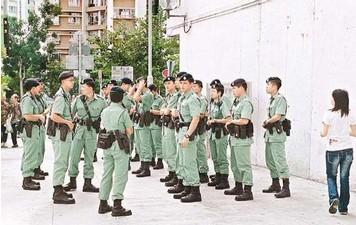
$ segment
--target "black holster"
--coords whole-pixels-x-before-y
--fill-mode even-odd
[[[201,117],[197,126],[197,133],[198,135],[202,135],[207,129],[206,130],[207,122],[207,117],[203,117],[202,119]]]
[[[227,129],[224,126],[224,124],[219,124],[215,123],[211,125],[212,132],[216,134],[215,135],[216,139],[218,139],[222,138],[223,134],[224,136],[227,135],[229,133]]]
[[[50,136],[54,137],[56,134],[56,123],[50,118],[48,118],[47,128],[46,133],[49,137]]]
[[[70,129],[66,124],[59,124],[58,126],[60,133],[60,140],[62,141],[66,141],[66,139]]]
[[[32,137],[32,132],[33,124],[31,124],[27,122],[24,126],[24,127],[26,134],[27,137],[30,138]]]
[[[129,154],[130,152],[130,141],[127,135],[123,133],[118,130],[116,130],[114,131],[115,139],[117,140],[119,148],[125,151],[125,153]]]
[[[163,126],[170,128],[168,129],[173,129],[175,128],[174,123],[170,116],[168,115],[163,115],[161,118],[161,119]]]
[[[286,118],[283,122],[282,120],[282,126],[284,131],[285,131],[287,136],[290,136],[291,126],[291,121],[287,119]]]
[[[159,115],[153,115],[155,124],[160,127],[162,127],[162,123],[161,118]]]
[[[140,114],[138,112],[134,112],[132,116],[132,118],[133,122],[137,124],[138,122],[139,124],[140,118]]]
[[[97,147],[105,150],[106,149],[110,148],[115,140],[115,138],[113,134],[111,133],[107,133],[105,129],[101,130],[99,130],[98,138],[97,143]]]
[[[144,112],[141,116],[140,120],[142,120],[143,121],[143,125],[146,126],[146,127],[151,125],[151,124],[154,120],[154,118],[152,114],[148,111]]]
[[[100,116],[97,120],[93,121],[93,128],[95,129],[96,133],[99,133],[100,127],[101,119]]]

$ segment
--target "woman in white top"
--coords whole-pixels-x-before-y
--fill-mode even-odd
[[[326,158],[326,168],[329,197],[329,213],[334,214],[339,210],[340,215],[347,215],[350,196],[349,185],[349,173],[353,158],[353,149],[352,136],[356,136],[356,120],[349,108],[349,102],[348,91],[337,89],[332,92],[332,106],[334,107],[326,112],[323,119],[323,125],[321,133],[321,137],[327,137]],[[339,166],[340,168],[340,196],[337,188],[337,184],[336,180]]]

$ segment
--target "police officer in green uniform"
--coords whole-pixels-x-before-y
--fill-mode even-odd
[[[206,148],[206,129],[207,115],[208,101],[205,96],[203,96],[201,92],[202,92],[203,85],[201,81],[199,80],[194,80],[193,85],[192,87],[194,92],[198,97],[200,100],[200,119],[197,130],[198,137],[197,144],[197,161],[199,172],[200,179],[200,183],[208,183],[209,179],[207,174],[209,169],[207,161]]]
[[[162,123],[163,127],[162,144],[163,157],[167,164],[169,173],[166,177],[160,178],[160,182],[165,182],[167,186],[169,185],[174,186],[178,181],[176,174],[176,163],[177,145],[175,136],[175,132],[174,125],[171,115],[172,110],[174,110],[177,104],[180,93],[176,91],[175,83],[175,79],[173,76],[169,76],[164,79],[164,84],[166,92],[166,96],[165,96],[163,104],[160,111],[160,115],[162,115]]]
[[[71,97],[69,92],[73,88],[75,79],[74,78],[74,73],[66,71],[59,74],[59,81],[61,86],[55,95],[55,99],[51,111],[51,115],[50,117],[51,121],[48,125],[48,129],[54,131],[53,133],[48,131],[46,132],[53,136],[52,139],[54,147],[54,159],[53,182],[54,191],[53,196],[53,200],[55,204],[74,204],[75,200],[72,195],[65,192],[63,188],[64,181],[68,166],[70,152],[72,139],[72,132],[74,128],[74,124],[72,120],[71,109]]]
[[[133,84],[133,81],[130,79],[126,77],[125,77],[120,80],[120,88],[125,91],[123,98],[122,103],[125,109],[128,111],[130,118],[132,118],[132,115],[134,111],[134,106],[135,102],[129,97],[128,93]],[[134,143],[134,137],[133,132],[130,138],[130,151],[132,154]],[[129,170],[131,169],[130,166],[130,162],[129,165]],[[131,158],[131,153],[130,155],[130,160]]]
[[[210,128],[209,142],[211,153],[212,158],[214,165],[215,174],[215,179],[211,182],[208,183],[208,186],[215,186],[215,189],[225,189],[230,187],[228,181],[229,169],[229,165],[227,156],[228,133],[225,127],[225,123],[230,119],[230,111],[229,104],[222,100],[222,97],[224,93],[224,86],[220,83],[211,86],[211,98],[212,100],[210,104],[209,121],[208,119],[207,124]]]
[[[170,182],[165,183],[165,186],[169,187],[174,185],[174,187],[168,189],[167,192],[171,194],[177,193],[181,193],[184,189],[183,182],[183,158],[182,153],[177,150],[176,157],[176,162],[175,175],[172,180],[168,181]],[[175,103],[175,107],[170,109],[172,120],[174,125],[175,125],[180,122],[178,121],[180,120],[179,115],[181,102],[180,99],[181,99],[183,94],[182,87],[182,83],[180,82],[180,78],[187,73],[183,71],[181,71],[177,75],[176,74],[175,85],[178,90],[177,95],[178,100],[176,104]],[[176,145],[178,148],[178,144],[180,141],[178,135],[178,130],[176,126],[175,128],[176,132],[175,135],[175,139]]]
[[[200,186],[199,179],[199,173],[197,163],[197,144],[196,129],[199,122],[200,114],[200,103],[198,97],[192,92],[192,85],[194,81],[193,76],[187,73],[180,77],[181,89],[183,94],[180,98],[180,106],[178,110],[173,112],[173,117],[179,117],[179,123],[175,123],[178,130],[178,152],[181,156],[183,182],[184,190],[181,192],[172,196],[176,199],[181,199],[181,202],[197,202],[202,201],[199,186]]]
[[[226,123],[226,127],[229,131],[230,135],[231,163],[231,169],[233,173],[235,182],[235,187],[229,190],[224,191],[224,195],[237,195],[235,198],[236,201],[242,201],[253,200],[253,195],[251,190],[253,183],[251,162],[250,155],[250,147],[253,142],[252,138],[253,134],[253,125],[251,121],[253,110],[253,105],[246,93],[247,87],[247,82],[243,79],[237,79],[231,83],[233,90],[233,94],[235,98],[232,108],[232,119]]]
[[[151,142],[153,158],[152,163],[153,169],[158,170],[158,169],[162,169],[164,168],[162,160],[163,156],[162,155],[162,124],[160,114],[160,109],[162,106],[163,102],[163,98],[159,95],[157,87],[153,84],[152,84],[148,87],[154,97],[154,99],[150,112],[151,112],[154,119],[154,120],[151,124]],[[157,163],[155,163],[155,159],[157,156]]]
[[[267,85],[266,88],[266,92],[271,96],[269,106],[267,110],[268,114],[268,119],[264,121],[263,126],[266,130],[265,135],[265,141],[266,145],[265,152],[266,164],[270,172],[272,179],[272,185],[268,188],[263,190],[264,193],[272,193],[276,192],[275,197],[280,198],[291,197],[289,186],[289,170],[286,157],[285,149],[286,135],[287,137],[285,129],[283,129],[283,125],[286,121],[287,106],[287,102],[285,97],[278,92],[282,84],[280,78],[276,77],[271,77],[266,80]],[[282,179],[283,183],[282,190],[278,179]]]
[[[42,127],[45,121],[45,117],[42,113],[41,115],[39,103],[36,101],[36,97],[40,92],[40,86],[39,82],[35,79],[27,79],[24,84],[24,88],[26,93],[22,98],[20,107],[21,107],[22,114],[23,118],[21,122],[21,126],[20,130],[23,143],[23,153],[21,165],[21,169],[23,178],[23,182],[22,186],[24,190],[40,190],[40,184],[32,180],[32,178],[35,174],[34,172],[38,165],[39,152],[41,145],[41,139],[40,139]]]
[[[86,78],[81,83],[81,94],[73,101],[71,110],[76,122],[76,126],[70,152],[70,162],[68,174],[70,178],[70,182],[63,188],[66,191],[76,190],[77,186],[76,179],[79,173],[79,168],[78,168],[82,151],[84,154],[84,168],[83,175],[84,179],[83,192],[99,192],[99,188],[95,187],[91,182],[94,176],[94,170],[93,161],[96,150],[96,141],[100,126],[100,115],[102,111],[107,105],[105,99],[94,93],[95,81],[91,78]]]
[[[39,155],[38,160],[37,167],[35,170],[35,177],[44,176],[48,176],[48,172],[46,172],[41,169],[41,165],[42,165],[44,159],[45,147],[46,131],[45,126],[41,126],[40,133],[40,143],[41,147],[39,149]],[[40,78],[36,78],[36,79],[39,83],[40,92],[36,97],[36,101],[39,103],[40,111],[45,117],[45,120],[49,110],[49,108],[46,100],[45,99],[44,88],[44,84],[42,79]]]
[[[141,162],[142,162],[140,167],[137,171],[133,171],[133,173],[138,173],[135,177],[145,177],[150,176],[150,166],[152,159],[151,132],[150,127],[153,120],[152,114],[150,112],[154,99],[152,94],[147,87],[147,78],[139,78],[138,81],[137,90],[133,96],[133,98],[138,105],[138,112],[140,115],[139,123],[139,127],[140,131],[138,132],[139,146],[139,151]]]
[[[112,211],[112,216],[128,216],[132,215],[132,212],[122,207],[123,194],[128,178],[128,171],[129,155],[130,151],[128,145],[126,150],[121,147],[116,138],[113,138],[113,142],[111,142],[111,147],[103,150],[104,154],[104,169],[100,187],[100,194],[99,192],[100,203],[98,211],[100,215]],[[133,131],[132,122],[126,109],[124,108],[122,103],[124,92],[125,91],[118,87],[112,87],[110,94],[111,103],[108,107],[104,109],[101,115],[102,121],[102,126],[105,130],[106,133],[114,132],[113,133],[119,132],[128,139]],[[109,206],[108,201],[111,190],[112,188],[112,199],[114,204],[113,207]],[[127,140],[127,144],[129,145],[129,140]],[[115,136],[117,134],[110,134]]]

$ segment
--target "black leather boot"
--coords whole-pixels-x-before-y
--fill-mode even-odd
[[[220,183],[218,183],[215,187],[215,189],[219,190],[231,188],[230,187],[228,179],[228,174],[221,174]]]
[[[158,158],[157,163],[153,168],[155,170],[163,169],[164,167],[163,162],[161,158]]]
[[[165,186],[168,187],[172,187],[178,183],[178,178],[176,174],[175,173],[173,177],[172,178],[172,179],[165,183]]]
[[[85,178],[85,180],[82,191],[84,192],[88,192],[97,193],[99,192],[99,188],[95,187],[91,182],[91,179],[89,178]]]
[[[140,161],[139,155],[137,154],[135,154],[134,158],[131,159],[131,162],[136,162]]]
[[[143,166],[144,162],[142,160],[140,166],[138,170],[132,171],[132,174],[140,174],[142,172],[143,168]]]
[[[104,214],[112,211],[112,207],[109,205],[108,204],[107,200],[100,200],[100,203],[98,211],[99,214]]]
[[[70,182],[63,187],[64,191],[69,191],[76,190],[77,186],[76,179],[76,177],[70,177]]]
[[[94,158],[93,157],[93,162],[97,162],[97,151],[95,151]]]
[[[231,189],[227,190],[224,191],[224,194],[227,195],[239,195],[243,194],[243,188],[242,183],[239,182],[235,182],[235,187]]]
[[[215,186],[220,183],[221,178],[221,174],[220,173],[216,173],[214,180],[213,178],[212,181],[208,183],[208,186],[212,187]]]
[[[253,200],[253,195],[251,190],[252,186],[250,185],[246,185],[244,186],[244,190],[243,194],[239,195],[238,194],[235,198],[236,201],[246,201]]]
[[[156,167],[156,163],[155,158],[152,158],[151,163],[150,161],[150,166],[154,167],[155,165]]]
[[[150,163],[152,162],[144,162],[143,165],[143,169],[140,174],[137,174],[136,177],[146,177],[151,176],[150,169]]]
[[[265,193],[275,193],[273,192],[277,193],[281,191],[281,187],[279,182],[279,178],[272,178],[272,183],[270,187],[266,189],[263,189],[262,192]]]
[[[169,188],[167,191],[168,193],[175,194],[182,192],[184,190],[183,181],[182,179],[178,179],[178,181],[176,185],[172,188]]]
[[[39,168],[35,168],[37,169],[34,169],[34,175],[32,177],[33,180],[45,180],[45,176],[40,174],[40,172]]]
[[[54,204],[73,204],[75,203],[75,199],[71,198],[63,191],[63,187],[60,185],[54,187],[53,200]]]
[[[290,192],[289,183],[290,185],[289,180],[288,178],[284,178],[283,181],[283,186],[280,192],[276,193],[275,196],[277,198],[284,198],[289,197],[291,196]]]
[[[180,193],[173,195],[173,198],[176,199],[181,199],[181,198],[186,196],[190,194],[191,190],[191,186],[184,186],[184,190]]]
[[[25,190],[40,190],[40,185],[35,183],[36,182],[32,181],[31,177],[24,177],[23,180],[22,188]]]
[[[131,210],[128,210],[122,207],[122,201],[121,199],[118,199],[114,200],[114,206],[112,208],[112,214],[110,214],[114,217],[121,216],[128,216],[132,215],[132,214]]]
[[[49,174],[49,173],[44,171],[40,169],[40,166],[38,169],[40,175],[44,176],[48,176]]]
[[[207,174],[208,173],[199,173],[200,181],[200,183],[208,183],[209,182],[209,178]]]
[[[166,182],[170,181],[173,177],[174,175],[175,177],[175,172],[171,171],[169,171],[169,173],[166,177],[162,178],[160,178],[160,182]]]
[[[192,186],[191,188],[191,192],[186,196],[181,198],[181,202],[187,203],[194,202],[198,202],[202,201],[199,186]]]

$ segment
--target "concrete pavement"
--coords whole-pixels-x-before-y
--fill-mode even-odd
[[[356,193],[352,193],[348,216],[342,216],[338,214],[332,215],[328,214],[327,195],[327,185],[295,177],[291,177],[291,185],[292,197],[287,199],[275,199],[273,194],[262,194],[261,190],[270,184],[269,174],[266,169],[254,166],[254,185],[253,189],[255,201],[239,202],[234,201],[234,196],[225,196],[222,191],[218,191],[204,184],[201,188],[203,201],[201,203],[185,204],[173,199],[172,195],[168,194],[165,185],[159,182],[159,178],[166,175],[166,170],[152,171],[152,176],[147,178],[137,178],[130,173],[125,193],[124,207],[132,210],[133,216],[113,219],[110,214],[100,215],[97,212],[99,202],[98,195],[94,193],[83,193],[81,189],[83,182],[82,173],[78,179],[79,185],[77,190],[73,192],[77,204],[71,205],[56,205],[52,204],[51,196],[53,191],[52,186],[53,152],[51,143],[47,141],[47,150],[45,156],[45,161],[42,168],[51,174],[46,180],[41,182],[41,191],[33,192],[22,190],[21,185],[22,180],[20,168],[22,148],[13,149],[9,148],[1,150],[1,225],[60,225],[65,224],[70,225],[93,224],[98,225],[123,224],[127,225],[134,224],[167,224],[171,225],[176,224],[253,224],[276,225],[282,224],[295,225],[333,225],[338,224],[343,225],[356,224]],[[102,151],[100,149],[98,155],[99,161],[95,163],[95,176],[93,183],[99,186],[102,173]],[[136,169],[140,163],[132,163],[132,168]],[[209,162],[211,173],[213,163]],[[234,184],[230,175],[230,185]],[[80,167],[82,171],[82,161]]]

